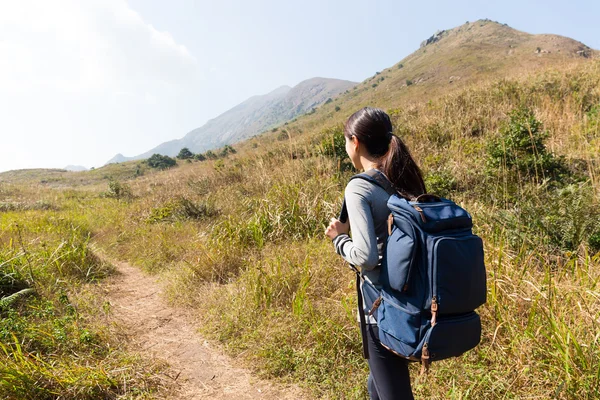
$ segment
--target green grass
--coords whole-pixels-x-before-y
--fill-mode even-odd
[[[86,302],[84,294],[113,271],[111,266],[97,257],[89,248],[90,233],[87,229],[52,211],[22,211],[0,213],[0,350],[0,397],[4,399],[50,399],[61,398],[80,399],[148,397],[162,386],[149,363],[133,358],[126,353],[107,327],[95,323],[92,318],[101,311]]]

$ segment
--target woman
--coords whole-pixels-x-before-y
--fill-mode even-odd
[[[389,213],[387,206],[388,194],[384,189],[362,179],[353,179],[347,185],[345,191],[345,199],[348,212],[348,222],[343,223],[333,217],[325,233],[333,242],[337,253],[352,265],[359,266],[364,279],[379,288],[379,264],[387,237],[387,220]],[[385,175],[399,194],[408,199],[412,199],[426,192],[421,172],[404,143],[392,133],[392,125],[389,117],[383,110],[367,107],[356,112],[348,120],[345,125],[346,152],[356,169],[365,171],[376,169]],[[407,361],[384,348],[379,342],[376,320],[372,317],[367,318],[367,341],[370,356],[368,360],[370,372],[368,382],[369,398],[385,400],[413,398]],[[366,309],[371,309],[373,299],[362,290]],[[351,226],[352,237],[348,236]]]

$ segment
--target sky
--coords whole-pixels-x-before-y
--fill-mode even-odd
[[[477,19],[488,18],[530,33],[552,33],[570,37],[600,50],[600,1],[596,0],[511,0],[497,1],[463,0],[395,1],[369,0],[308,0],[300,1],[264,0],[215,1],[169,0],[0,0],[0,171],[27,168],[62,168],[68,165],[99,167],[119,152],[127,156],[138,155],[163,142],[181,137],[250,97],[267,93],[283,85],[293,86],[312,77],[336,78],[360,82],[376,72],[393,65],[418,48],[421,41],[441,29],[448,29]]]

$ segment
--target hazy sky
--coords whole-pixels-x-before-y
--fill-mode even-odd
[[[421,41],[440,29],[446,29],[482,18],[489,18],[530,33],[553,33],[571,37],[600,50],[600,0],[492,1],[469,0],[389,1],[370,0],[302,1],[269,0],[211,1],[173,0],[0,0],[0,170],[41,167],[61,168],[69,164],[99,167],[118,152],[128,156],[137,155],[165,141],[181,137],[251,96],[266,93],[282,85],[293,85],[315,76],[360,81],[397,62],[418,48]]]

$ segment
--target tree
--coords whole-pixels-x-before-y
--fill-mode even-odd
[[[148,166],[152,168],[161,169],[166,169],[176,165],[176,160],[168,156],[161,155],[156,153],[151,156],[147,161]]]
[[[217,157],[217,156],[212,150],[208,150],[205,154],[205,157],[208,159],[216,159]]]
[[[233,147],[229,145],[225,145],[222,151],[222,155],[225,156],[229,154],[234,154],[237,152]]]
[[[194,155],[187,147],[183,147],[185,148],[182,148],[177,156],[178,159],[191,159],[195,156]]]

